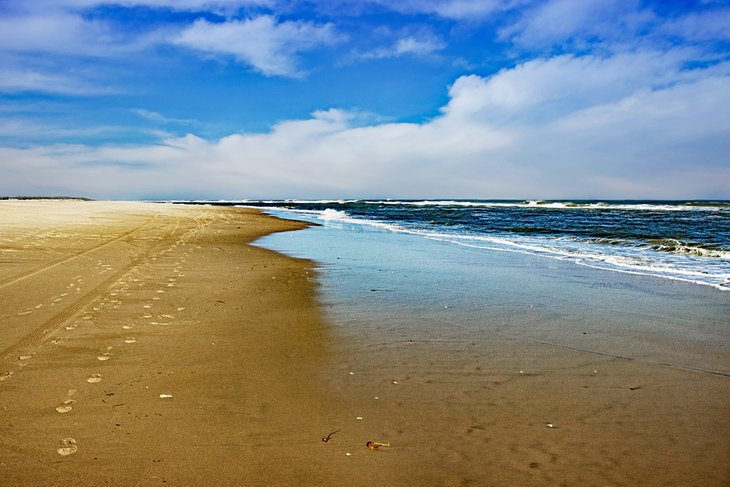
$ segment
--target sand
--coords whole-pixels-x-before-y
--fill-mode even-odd
[[[0,418],[0,485],[260,485],[335,482],[340,473],[322,468],[328,462],[320,435],[331,432],[330,398],[322,396],[317,374],[327,352],[326,331],[314,299],[311,263],[244,245],[265,233],[302,228],[304,224],[271,219],[249,210],[136,203],[58,202],[25,202],[0,203],[0,294]]]
[[[559,347],[537,341],[499,337],[481,342],[433,342],[418,336],[411,340],[358,340],[326,319],[317,300],[316,264],[247,245],[264,234],[304,228],[302,223],[273,219],[250,209],[120,202],[8,201],[0,204],[0,485],[576,485],[727,485],[730,480],[730,378],[719,375]],[[708,347],[718,364],[727,364],[727,344]],[[391,444],[371,451],[368,440]]]

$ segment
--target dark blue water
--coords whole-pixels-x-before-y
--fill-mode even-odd
[[[418,234],[425,238],[441,240],[452,244],[492,250],[528,253],[616,271],[645,274],[709,285],[722,290],[730,290],[730,202],[674,201],[446,201],[334,200],[330,201],[248,201],[242,204],[259,207],[285,209],[316,221],[339,221],[380,227],[395,232]]]

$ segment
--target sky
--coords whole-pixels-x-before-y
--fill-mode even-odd
[[[0,195],[62,195],[109,199],[186,199],[351,198],[730,199],[730,0],[0,0]]]

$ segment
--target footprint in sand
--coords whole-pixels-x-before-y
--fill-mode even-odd
[[[33,355],[20,355],[22,356],[18,356],[18,360],[23,361],[28,360],[33,357],[31,356]]]
[[[133,328],[135,326],[128,324],[126,325],[122,325],[122,328],[125,330],[129,330]]]
[[[101,381],[102,380],[101,376],[102,378],[101,374],[95,373],[88,377],[86,380],[89,383],[97,383]]]
[[[152,307],[152,304],[147,304],[143,305],[143,308],[148,309]]]
[[[62,405],[55,408],[57,412],[62,414],[70,412],[72,409],[71,403],[72,405],[75,401],[71,399],[66,399],[68,400],[63,401]]]
[[[76,444],[76,440],[73,438],[66,438],[60,441],[62,447],[57,449],[57,453],[62,456],[67,456],[75,453],[79,450]]]
[[[132,344],[137,342],[136,338],[132,337],[128,337],[123,341],[128,344]]]
[[[73,329],[77,328],[78,325],[77,324],[73,324],[65,327],[66,330],[69,331],[73,330]]]
[[[31,314],[32,312],[32,310],[25,310],[27,311],[22,311],[17,313],[17,316],[21,316]]]
[[[165,292],[164,290],[160,289],[159,288],[156,292],[161,294]]]
[[[104,353],[104,354],[97,356],[97,359],[100,361],[106,361],[110,359],[110,355],[112,355],[108,352]]]

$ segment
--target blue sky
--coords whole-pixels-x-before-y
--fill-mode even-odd
[[[105,199],[174,198],[658,198],[730,198],[730,1],[551,0],[219,0],[0,0],[0,195],[42,194],[86,196]]]

